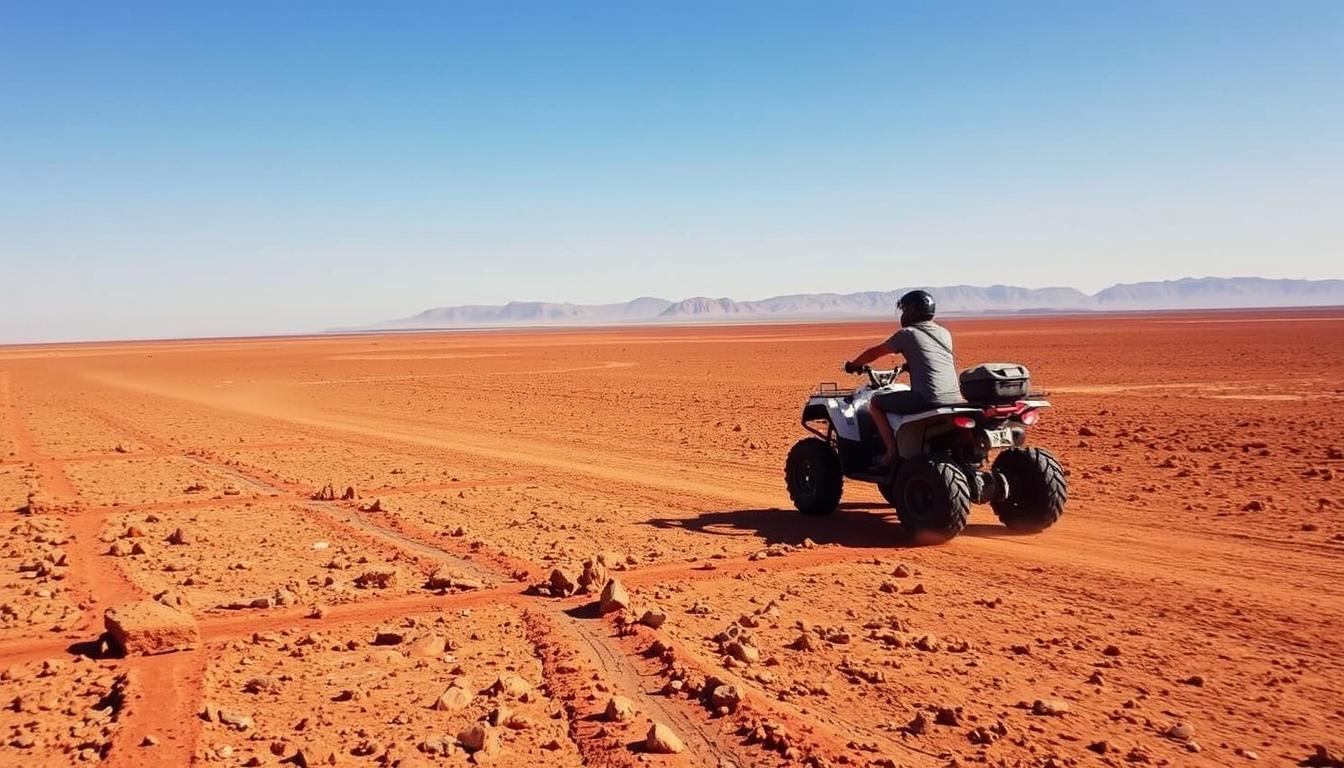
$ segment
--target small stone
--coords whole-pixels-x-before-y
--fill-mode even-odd
[[[667,616],[663,609],[656,608],[650,608],[645,610],[640,619],[640,623],[653,629],[657,629],[665,623]]]
[[[280,684],[275,678],[263,676],[249,679],[243,686],[243,691],[250,694],[271,693],[277,693],[280,689]]]
[[[455,681],[434,701],[433,708],[439,711],[457,711],[466,708],[475,699],[475,694],[461,681]]]
[[[904,731],[912,735],[921,735],[927,732],[929,727],[929,722],[922,712],[915,715],[903,728]]]
[[[445,566],[440,566],[433,571],[427,579],[425,586],[426,589],[435,590],[446,590],[452,587],[454,580],[458,575],[454,570]]]
[[[622,584],[617,578],[612,578],[606,584],[601,594],[599,606],[602,614],[628,609],[630,605],[630,596]]]
[[[816,643],[811,633],[804,631],[787,646],[793,650],[810,652],[816,650]]]
[[[439,656],[446,652],[447,642],[443,636],[432,634],[421,638],[412,643],[409,648],[409,653],[412,657],[425,658],[431,658]]]
[[[395,570],[387,569],[377,569],[368,571],[355,578],[354,584],[357,588],[366,589],[383,589],[395,586],[397,582],[397,574]]]
[[[1070,705],[1066,701],[1055,699],[1038,699],[1033,704],[1031,710],[1033,714],[1040,716],[1062,716],[1066,714],[1070,711]]]
[[[710,705],[717,710],[723,709],[730,713],[736,711],[741,701],[741,694],[735,686],[725,684],[714,687],[710,693]]]
[[[752,664],[759,661],[760,655],[759,649],[752,644],[743,642],[739,640],[734,640],[726,646],[725,651],[730,657],[745,664]]]
[[[468,726],[460,731],[457,736],[458,743],[469,753],[484,752],[487,756],[499,752],[499,745],[498,734],[488,726],[479,723]]]
[[[495,696],[517,697],[526,694],[532,690],[532,685],[526,680],[518,675],[505,673],[500,675],[488,689],[489,695]]]
[[[604,710],[604,718],[610,722],[628,722],[634,719],[636,712],[635,706],[631,700],[622,696],[613,696],[608,701]]]
[[[644,744],[646,750],[651,753],[660,754],[674,754],[684,751],[685,746],[681,739],[668,727],[660,723],[655,722],[648,731]]]
[[[552,570],[547,583],[552,593],[562,597],[571,595],[578,589],[578,575],[568,568],[557,567]]]
[[[941,648],[941,644],[938,638],[933,635],[923,635],[918,638],[914,644],[917,649],[928,652],[936,652]]]
[[[1191,740],[1194,736],[1194,730],[1193,726],[1185,722],[1178,722],[1169,727],[1165,734],[1167,737],[1177,741],[1186,742]]]
[[[187,545],[192,543],[192,538],[183,528],[177,528],[168,536],[167,542],[173,545]]]

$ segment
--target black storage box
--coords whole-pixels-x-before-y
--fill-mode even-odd
[[[959,376],[960,388],[964,398],[969,402],[978,403],[999,403],[1012,402],[1027,396],[1030,385],[1029,371],[1025,366],[1011,363],[986,363],[962,371]]]

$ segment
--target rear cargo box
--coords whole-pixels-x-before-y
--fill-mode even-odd
[[[959,381],[962,394],[968,402],[979,403],[995,403],[1012,402],[1027,396],[1030,386],[1029,370],[1020,364],[1008,363],[985,363],[960,372]]]

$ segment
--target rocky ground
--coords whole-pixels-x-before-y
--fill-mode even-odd
[[[952,321],[960,362],[1023,360],[1055,404],[1032,435],[1064,460],[1072,495],[1064,521],[1042,535],[1011,536],[981,507],[961,538],[936,546],[913,546],[874,490],[851,483],[838,513],[818,520],[790,511],[780,475],[804,396],[820,381],[845,380],[837,365],[888,329],[864,324],[374,336],[0,349],[0,765],[576,765],[913,766],[1344,765],[1344,688],[1344,316],[1328,311]]]

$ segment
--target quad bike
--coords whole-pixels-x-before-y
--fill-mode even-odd
[[[1027,428],[1036,423],[1049,402],[1028,392],[1029,378],[1025,367],[1009,364],[985,364],[961,373],[961,390],[968,401],[907,415],[887,414],[898,443],[899,460],[889,469],[876,464],[886,452],[869,410],[869,400],[878,389],[909,389],[895,381],[904,368],[883,371],[861,366],[869,381],[856,389],[844,390],[831,383],[821,385],[808,399],[802,414],[802,425],[815,436],[798,441],[788,453],[785,473],[789,494],[800,513],[827,516],[839,506],[845,478],[875,484],[905,528],[923,540],[954,538],[966,526],[971,503],[988,503],[1005,526],[1014,531],[1037,532],[1048,528],[1062,516],[1068,492],[1064,472],[1056,458],[1045,449],[1026,446]],[[987,471],[984,464],[997,452]]]

